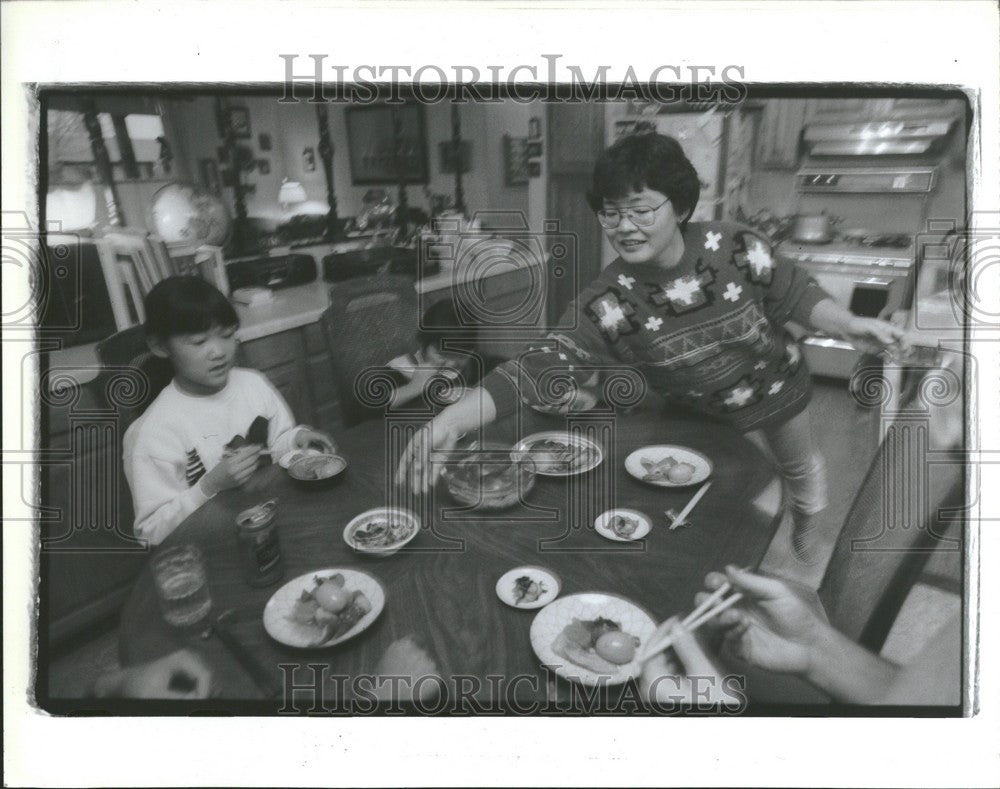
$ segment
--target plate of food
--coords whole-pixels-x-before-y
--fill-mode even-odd
[[[625,460],[625,467],[628,473],[639,480],[662,487],[679,488],[701,483],[711,475],[713,468],[711,461],[704,455],[690,448],[671,445],[654,445],[640,448],[631,453]]]
[[[314,455],[306,455],[293,460],[287,470],[289,475],[299,486],[309,488],[321,488],[330,486],[339,481],[342,473],[347,467],[347,461],[339,455],[321,453]]]
[[[263,622],[266,632],[275,640],[288,646],[302,648],[331,647],[353,638],[368,628],[380,614],[385,604],[385,592],[380,582],[373,576],[363,571],[345,568],[331,568],[307,573],[283,585],[268,601],[263,611]]]
[[[549,604],[557,597],[561,589],[561,582],[558,576],[550,570],[542,567],[529,565],[513,568],[500,577],[496,585],[496,593],[503,602],[512,607],[520,609],[537,609]]]
[[[283,454],[278,460],[279,465],[286,470],[295,462],[302,458],[324,454],[321,450],[310,448],[304,449],[297,449],[291,450]]]
[[[511,451],[511,456],[516,460],[528,456],[534,463],[536,473],[551,476],[569,476],[590,471],[602,462],[604,454],[600,446],[584,436],[563,431],[545,431],[528,436],[516,444]]]
[[[364,512],[352,519],[345,528],[343,535],[345,542],[357,552],[377,556],[388,556],[395,553],[415,537],[420,527],[419,521],[415,514],[409,510],[397,507],[382,507]]]
[[[651,523],[648,517],[643,513],[635,510],[618,508],[609,510],[601,514],[595,521],[595,529],[602,536],[613,541],[632,541],[641,539],[647,535],[651,529]]]
[[[530,630],[531,644],[540,661],[562,677],[588,686],[621,684],[637,676],[641,670],[641,663],[637,658],[642,647],[655,631],[656,623],[648,612],[626,598],[609,593],[587,592],[562,597],[542,608],[533,620]]]

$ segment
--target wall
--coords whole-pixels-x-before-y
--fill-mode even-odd
[[[270,174],[251,173],[247,180],[256,185],[256,192],[247,198],[248,215],[281,219],[276,199],[283,178],[301,182],[310,200],[326,204],[326,186],[318,151],[319,138],[315,106],[304,102],[281,105],[274,96],[233,98],[230,103],[248,107],[253,137],[245,142],[254,150],[254,157],[270,160]],[[460,104],[462,135],[471,144],[471,171],[463,175],[463,189],[468,212],[484,209],[528,210],[528,186],[507,187],[504,181],[502,140],[504,134],[525,136],[532,107],[507,101],[501,104]],[[199,181],[199,160],[207,157],[218,161],[217,148],[221,143],[216,128],[214,98],[202,95],[189,100],[164,102],[164,112],[169,115],[180,173],[190,180]],[[346,108],[342,105],[329,105],[330,134],[334,145],[334,189],[340,217],[353,216],[360,210],[365,192],[372,187],[352,185],[347,146]],[[438,144],[451,138],[451,105],[444,103],[425,106],[425,125],[431,193],[454,194],[454,175],[442,173]],[[407,200],[412,207],[429,208],[423,185],[407,186]],[[316,170],[305,172],[302,153],[309,146],[316,155]],[[258,136],[262,131],[271,135],[273,151],[259,151]],[[385,188],[395,201],[397,186],[386,184]],[[232,211],[232,189],[226,189],[225,199]]]

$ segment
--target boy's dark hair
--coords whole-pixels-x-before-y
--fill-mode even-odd
[[[432,346],[440,349],[442,339],[471,339],[475,333],[475,327],[464,324],[457,311],[452,298],[447,298],[433,305],[423,313],[417,335],[417,341],[421,349],[425,350]],[[465,332],[457,331],[464,328]]]
[[[179,335],[205,332],[216,326],[223,328],[239,326],[239,319],[233,307],[221,292],[205,280],[195,276],[172,276],[156,284],[145,297],[146,322],[145,327],[146,337],[161,341]]]
[[[588,203],[595,212],[601,209],[605,200],[615,200],[646,188],[660,192],[668,197],[682,229],[686,226],[690,213],[697,204],[701,187],[697,172],[686,156],[681,146],[674,138],[654,132],[647,132],[624,137],[602,153],[595,165],[591,189],[587,193]]]

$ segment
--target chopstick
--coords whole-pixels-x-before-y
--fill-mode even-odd
[[[711,486],[712,482],[708,481],[695,493],[685,507],[677,517],[673,519],[670,528],[671,530],[676,528],[682,524],[693,509]]]
[[[722,601],[723,596],[732,589],[731,584],[727,581],[718,589],[691,612],[682,622],[684,626],[689,632],[693,632],[703,624],[734,605],[742,599],[743,595],[738,592]],[[668,633],[663,635],[657,640],[648,642],[639,659],[639,663],[644,663],[670,646],[672,642],[672,635]],[[664,622],[657,630],[663,629]]]

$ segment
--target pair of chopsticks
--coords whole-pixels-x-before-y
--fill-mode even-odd
[[[673,509],[665,511],[665,515],[672,520],[670,527],[671,530],[686,525],[686,518],[711,486],[711,481],[705,483],[692,497],[688,503],[679,514],[675,514]]]
[[[737,591],[725,600],[721,599],[732,589],[731,583],[726,581],[687,616],[682,623],[689,632],[693,632],[703,624],[734,605],[742,599],[743,595]],[[672,636],[668,633],[661,633],[667,622],[663,622],[654,633],[639,657],[639,662],[644,663],[670,646],[672,642]]]

